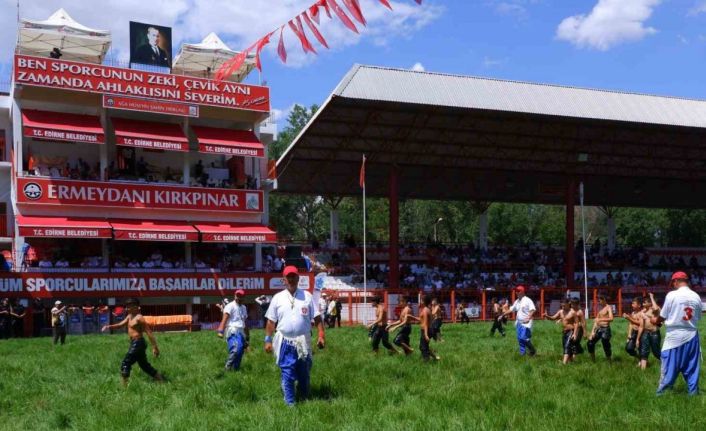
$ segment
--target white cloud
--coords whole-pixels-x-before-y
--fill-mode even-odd
[[[678,34],[677,37],[679,41],[683,44],[689,44],[689,40],[684,36],[680,34]]]
[[[424,66],[421,62],[416,62],[411,68],[412,71],[423,72],[426,70]]]
[[[645,23],[650,17],[655,9],[663,0],[599,0],[588,15],[582,14],[565,18],[558,26],[556,33],[558,39],[567,41],[579,47],[587,47],[605,51],[618,44],[626,42],[637,41],[658,31],[652,27],[645,27]]]
[[[113,36],[112,54],[123,61],[128,59],[129,41],[129,21],[146,22],[173,27],[173,48],[175,56],[182,41],[198,42],[210,32],[215,32],[233,49],[237,50],[245,48],[270,31],[283,24],[312,4],[312,0],[255,1],[248,0],[95,0],[89,4],[84,0],[44,0],[21,3],[21,16],[30,19],[44,20],[61,6],[75,19],[86,26],[110,30]],[[440,16],[444,10],[442,6],[426,2],[421,6],[408,0],[392,2],[393,12],[386,8],[376,0],[361,0],[362,9],[368,22],[368,26],[357,25],[362,35],[356,35],[343,26],[338,18],[328,19],[322,11],[321,30],[332,50],[338,50],[366,39],[377,45],[385,45],[393,38],[410,36]],[[16,38],[15,0],[0,0],[0,9],[6,12],[0,15],[0,62],[9,61]],[[288,65],[297,67],[314,62],[317,56],[303,54],[298,38],[287,27],[285,31],[285,42],[288,54]],[[278,33],[266,49],[272,56],[276,56]],[[307,28],[307,33],[320,54],[327,50],[318,44]]]
[[[701,0],[695,4],[694,5],[688,12],[688,16],[693,16],[698,15],[702,13],[706,13],[706,0]]]
[[[271,109],[271,113],[270,120],[276,123],[279,127],[283,127],[287,120],[290,114],[296,105],[295,103],[283,109],[273,108]]]

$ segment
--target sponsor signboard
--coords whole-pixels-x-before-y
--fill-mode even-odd
[[[218,82],[212,80],[187,76],[158,73],[47,58],[29,56],[16,54],[14,65],[14,82],[18,85],[37,86],[93,93],[146,98],[150,99],[255,111],[270,113],[270,104],[269,88],[226,81]]]
[[[17,204],[61,205],[107,207],[124,207],[142,209],[162,209],[204,211],[217,211],[261,213],[263,206],[263,192],[257,191],[154,185],[145,184],[80,181],[25,177],[17,178]]]
[[[202,233],[202,242],[219,242],[242,243],[276,243],[276,233],[266,234],[255,233],[251,234],[243,233]]]
[[[146,112],[189,117],[199,117],[199,106],[193,105],[156,100],[122,96],[109,94],[103,95],[103,107],[106,108]]]
[[[25,237],[40,237],[63,238],[112,238],[112,229],[108,228],[78,228],[74,227],[70,228],[66,227],[21,227],[19,229],[19,235]]]
[[[62,298],[79,297],[131,297],[192,296],[213,296],[232,295],[238,289],[242,289],[251,294],[274,294],[286,287],[280,274],[247,273],[231,274],[135,273],[80,273],[33,273],[11,274],[0,276],[0,294],[9,297]],[[313,274],[303,274],[299,282],[299,288],[308,290],[312,284]]]

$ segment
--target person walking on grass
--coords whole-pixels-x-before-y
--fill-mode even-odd
[[[432,320],[431,325],[431,336],[435,341],[439,342],[443,342],[441,334],[441,329],[445,312],[443,305],[440,304],[437,298],[433,298],[431,305],[431,316]]]
[[[593,361],[595,361],[595,346],[600,340],[606,357],[610,362],[612,358],[612,350],[610,341],[612,336],[610,324],[613,320],[613,314],[612,307],[607,304],[606,296],[602,295],[599,298],[599,303],[600,309],[597,316],[594,320],[591,333],[588,338],[587,345],[587,349]]]
[[[643,298],[642,323],[643,330],[640,339],[639,350],[640,366],[643,370],[647,368],[650,354],[651,352],[659,362],[661,351],[660,353],[661,336],[659,326],[655,324],[655,318],[659,316],[659,307],[653,308],[656,305],[650,292],[651,298]]]
[[[393,343],[403,349],[405,355],[409,355],[414,351],[410,346],[411,325],[412,321],[419,321],[419,319],[413,315],[409,300],[406,297],[402,296],[400,300],[400,304],[403,307],[400,314],[399,320],[388,326],[388,331],[391,333],[397,329],[402,328],[394,339]]]
[[[687,274],[680,271],[673,274],[671,278],[670,285],[673,290],[668,293],[658,318],[654,321],[657,326],[664,321],[666,332],[661,354],[661,372],[657,395],[663,394],[666,390],[671,389],[678,376],[682,374],[687,384],[689,395],[697,395],[699,391],[699,379],[701,354],[698,325],[702,312],[702,301],[698,294],[691,290],[688,284],[689,280]]]
[[[505,330],[503,326],[503,322],[500,318],[503,314],[502,307],[494,296],[491,300],[491,315],[493,323],[490,331],[490,335],[494,336],[496,329],[504,338],[505,334]]]
[[[59,340],[62,346],[65,344],[66,334],[66,328],[68,320],[68,313],[65,305],[60,300],[56,300],[54,306],[51,310],[51,321],[53,337],[53,343],[55,346]]]
[[[155,357],[159,357],[160,352],[155,338],[150,327],[144,318],[140,313],[139,300],[131,298],[126,301],[125,305],[128,314],[121,322],[110,325],[105,325],[101,328],[102,332],[123,327],[127,327],[127,333],[130,340],[130,346],[121,364],[121,369],[122,385],[127,386],[131,372],[132,366],[137,362],[141,370],[157,381],[165,381],[164,377],[148,362],[146,355],[146,344],[143,335],[146,334],[152,346],[152,352]]]
[[[243,355],[249,340],[249,329],[247,325],[247,308],[241,303],[245,293],[241,288],[235,291],[234,300],[224,307],[222,319],[217,332],[218,336],[226,340],[228,349],[228,357],[225,363],[225,371],[231,370],[235,371],[239,370]]]
[[[543,314],[543,317],[561,324],[563,325],[562,337],[563,358],[561,362],[565,365],[574,359],[574,342],[578,334],[578,320],[575,311],[572,309],[568,300],[565,299],[561,301],[561,308],[554,314],[550,316],[546,313]]]
[[[627,337],[625,349],[628,354],[633,357],[638,357],[638,350],[640,342],[640,338],[644,327],[644,321],[642,313],[642,305],[639,298],[635,297],[631,302],[631,314],[623,313],[623,316],[629,323],[627,331]]]
[[[381,301],[379,297],[374,297],[372,300],[372,304],[375,309],[376,315],[376,320],[369,325],[369,328],[373,331],[372,340],[372,349],[374,353],[378,353],[380,341],[383,345],[392,355],[398,353],[396,349],[389,343],[389,335],[387,329],[388,324],[387,319],[387,311],[384,304],[381,304]]]
[[[432,301],[431,297],[429,295],[425,295],[422,300],[419,311],[420,333],[420,344],[419,348],[424,362],[428,362],[432,357],[436,360],[440,359],[433,350],[430,349],[431,331],[431,312],[430,308]]]
[[[526,290],[524,286],[519,285],[514,289],[518,297],[510,308],[499,316],[497,319],[500,320],[505,317],[514,312],[516,313],[516,329],[520,355],[524,356],[526,352],[531,356],[536,355],[536,350],[531,340],[532,334],[533,319],[536,309],[534,302],[530,298],[526,296]]]
[[[577,319],[577,331],[576,336],[573,341],[573,351],[574,359],[578,355],[584,352],[582,345],[582,340],[586,332],[586,322],[584,312],[580,307],[580,302],[576,297],[570,300],[571,309],[575,312]]]
[[[296,403],[295,382],[298,382],[298,387],[300,398],[307,398],[309,394],[310,380],[310,372],[312,364],[311,345],[312,317],[318,329],[318,340],[317,344],[320,349],[325,348],[325,331],[317,305],[313,301],[312,295],[307,291],[298,289],[299,275],[297,268],[293,266],[286,266],[282,272],[286,283],[286,289],[274,295],[266,316],[268,320],[265,331],[266,335],[264,348],[267,353],[274,352],[275,360],[281,371],[281,386],[283,391],[285,403],[292,406]],[[273,339],[273,335],[276,328],[276,333]]]

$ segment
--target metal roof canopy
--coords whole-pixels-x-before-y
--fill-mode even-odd
[[[355,65],[348,73],[277,163],[279,192],[339,196],[360,194],[358,178],[362,154],[366,154],[366,191],[370,197],[389,197],[389,172],[394,164],[399,167],[399,198],[564,204],[570,177],[585,181],[587,205],[706,208],[706,200],[694,198],[706,194],[706,101],[546,85]]]

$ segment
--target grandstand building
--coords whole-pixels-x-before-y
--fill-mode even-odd
[[[110,306],[126,296],[141,296],[143,304],[179,305],[172,312],[191,315],[195,305],[218,301],[238,288],[253,294],[267,293],[282,287],[281,277],[272,272],[271,259],[275,257],[276,234],[268,225],[268,195],[275,181],[268,179],[267,147],[276,137],[276,126],[268,120],[270,113],[270,91],[268,87],[244,82],[255,65],[252,58],[225,81],[216,82],[212,76],[222,62],[235,54],[213,33],[198,44],[184,44],[170,68],[147,67],[105,60],[111,41],[109,32],[86,28],[60,9],[46,21],[21,20],[11,85],[0,97],[0,248],[5,258],[6,271],[0,274],[0,296],[45,300],[73,298],[76,303],[106,301]]]

